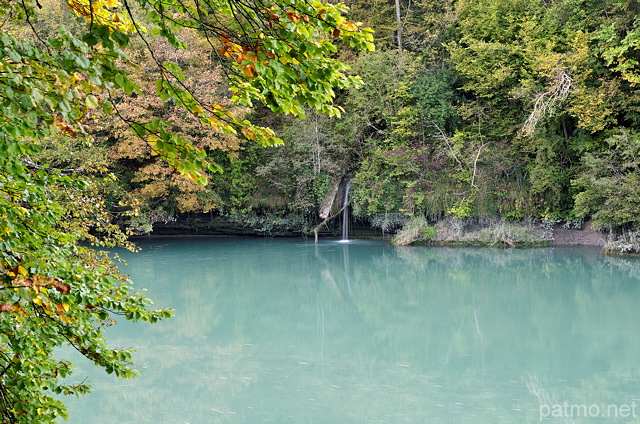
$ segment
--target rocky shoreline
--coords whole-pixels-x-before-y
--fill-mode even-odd
[[[638,234],[633,232],[621,237],[602,232],[594,229],[590,220],[585,222],[578,228],[568,228],[564,225],[557,223],[553,225],[537,223],[516,223],[501,221],[481,223],[464,223],[444,220],[434,224],[423,224],[411,234],[411,223],[405,223],[404,227],[396,233],[384,233],[365,222],[354,220],[350,225],[350,238],[373,239],[388,240],[392,243],[400,245],[420,244],[425,245],[469,246],[531,247],[552,246],[587,246],[602,249],[603,253],[618,255],[637,256],[640,249],[636,240]],[[284,219],[280,223],[265,219],[248,223],[213,214],[185,214],[165,222],[155,223],[152,233],[138,235],[137,237],[196,236],[286,237],[313,237],[313,234],[303,231],[300,225],[296,225]],[[320,239],[333,239],[340,238],[340,226],[337,219],[319,231]],[[630,235],[632,240],[628,241]]]
[[[295,237],[312,236],[312,234],[305,234],[298,226],[282,224],[248,226],[221,216],[209,214],[185,214],[164,222],[155,223],[151,236],[191,236],[195,235],[210,236],[259,236],[282,237]],[[547,230],[540,225],[530,228],[534,232],[539,234],[551,245],[579,245],[599,247],[605,247],[608,235],[592,228],[591,221],[587,221],[579,228],[567,228],[558,224]],[[356,238],[376,238],[387,239],[392,236],[363,223],[356,221],[351,224],[351,237]],[[329,238],[338,237],[341,229],[335,224],[323,229],[319,234],[320,238]],[[461,237],[457,241],[454,234],[449,234],[450,239],[441,241],[450,242],[461,242],[468,241]],[[476,224],[474,230],[489,227]]]
[[[559,246],[568,245],[591,246],[603,248],[606,244],[608,239],[608,235],[592,228],[592,221],[588,221],[583,224],[581,229],[568,229],[561,226],[552,229],[551,238],[552,236],[551,244]]]

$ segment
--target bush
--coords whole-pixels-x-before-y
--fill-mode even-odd
[[[503,222],[498,224],[482,229],[476,233],[478,240],[484,244],[491,246],[503,246],[514,247],[518,245],[525,245],[532,246],[546,244],[548,240],[541,234],[527,226]]]
[[[412,217],[410,220],[406,221],[402,229],[393,237],[392,242],[393,244],[403,246],[422,241],[433,241],[437,233],[435,228],[429,225],[425,217]]]
[[[612,237],[606,244],[603,250],[605,253],[612,254],[616,254],[633,255],[640,254],[640,231],[635,230],[631,230]]]

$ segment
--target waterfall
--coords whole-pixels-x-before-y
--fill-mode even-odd
[[[342,218],[342,241],[348,241],[349,229],[349,224],[348,201],[348,197],[351,183],[350,179],[346,184],[345,189],[343,205]]]

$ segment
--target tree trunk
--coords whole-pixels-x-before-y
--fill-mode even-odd
[[[401,17],[400,6],[400,0],[395,0],[395,6],[397,25],[397,29],[396,33],[397,39],[397,44],[399,52],[402,52],[402,32],[403,26]]]

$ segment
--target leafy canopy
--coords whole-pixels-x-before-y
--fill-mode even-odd
[[[70,385],[60,381],[71,373],[71,364],[52,355],[57,346],[71,345],[89,360],[120,377],[135,376],[130,350],[108,348],[103,332],[115,316],[153,322],[171,315],[171,310],[149,310],[150,301],[116,268],[111,255],[86,246],[87,241],[100,248],[126,244],[127,234],[112,224],[112,215],[96,186],[113,178],[102,167],[56,168],[37,160],[44,145],[75,138],[91,144],[85,122],[89,115],[116,113],[172,167],[196,183],[205,184],[207,172],[219,169],[207,160],[207,152],[171,130],[172,123],[152,116],[142,122],[119,111],[123,96],[142,95],[142,90],[128,75],[134,65],[124,52],[132,37],[140,37],[146,46],[149,35],[162,36],[177,48],[189,48],[177,35],[182,27],[195,30],[207,38],[212,55],[224,69],[234,100],[248,106],[259,101],[274,111],[304,116],[303,104],[334,116],[341,112],[332,102],[338,89],[361,84],[358,78],[347,75],[347,67],[334,58],[338,43],[360,49],[373,49],[372,31],[344,19],[345,5],[301,0],[253,0],[184,2],[171,0],[65,0],[69,10],[86,21],[86,29],[79,35],[61,28],[55,36],[46,40],[39,35],[35,24],[39,2],[0,2],[0,19],[4,26],[0,39],[0,421],[8,423],[49,423],[67,415],[64,404],[56,394],[82,394],[88,391],[86,384]],[[152,49],[148,50],[161,72],[154,89],[163,102],[174,102],[214,130],[270,145],[280,142],[272,130],[250,124],[221,104],[202,101],[188,86],[179,63],[157,60]]]

